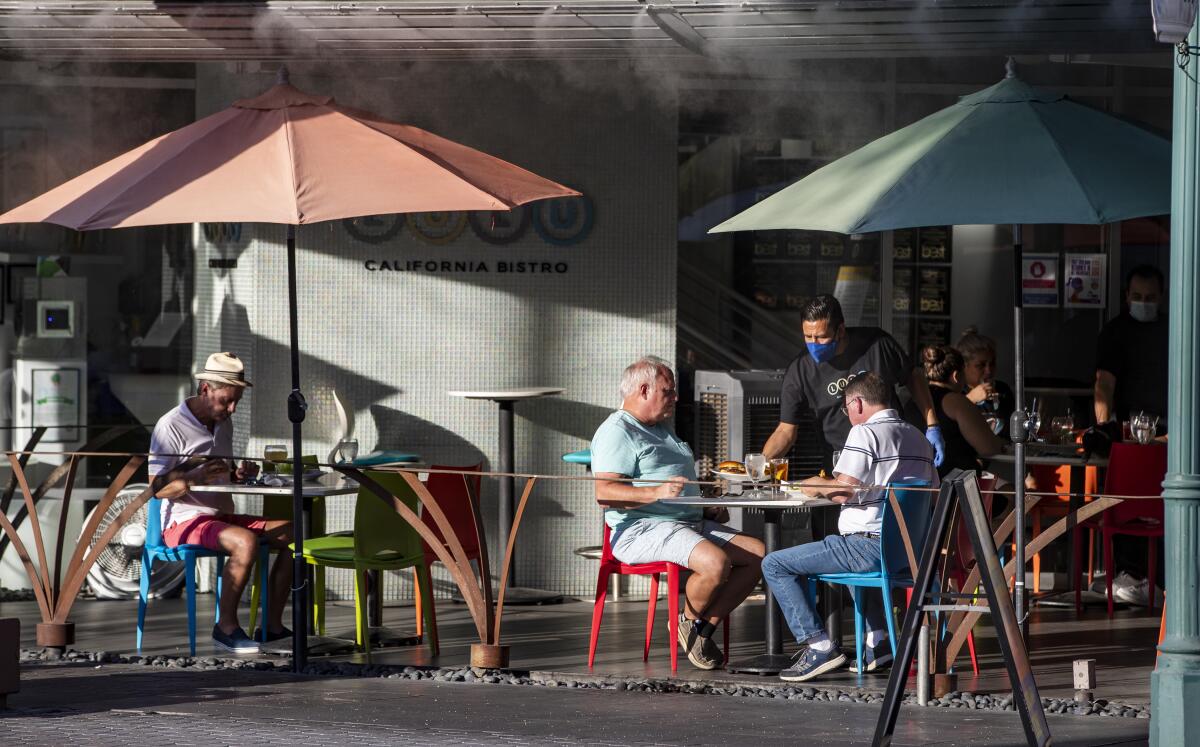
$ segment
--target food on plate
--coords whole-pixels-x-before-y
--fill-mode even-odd
[[[732,460],[727,460],[721,462],[718,466],[717,471],[732,474],[747,474],[744,465],[740,462]]]

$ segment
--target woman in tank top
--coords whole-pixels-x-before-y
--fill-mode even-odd
[[[993,433],[980,409],[963,394],[963,357],[955,348],[948,346],[928,346],[922,350],[921,359],[946,444],[945,460],[938,471],[943,477],[954,469],[977,470],[981,467],[978,460],[1000,452],[1005,443]]]

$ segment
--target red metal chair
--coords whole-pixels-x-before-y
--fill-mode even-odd
[[[1081,525],[1093,532],[1097,530],[1101,531],[1106,571],[1107,615],[1112,616],[1114,608],[1112,584],[1115,572],[1113,552],[1113,537],[1118,534],[1148,537],[1148,561],[1149,607],[1154,608],[1157,550],[1154,539],[1163,536],[1163,516],[1162,485],[1167,469],[1167,452],[1165,444],[1155,443],[1148,444],[1114,443],[1109,458],[1104,493],[1110,495],[1159,496],[1158,500],[1132,500],[1124,501],[1102,512],[1098,521],[1089,521]],[[1080,590],[1076,588],[1076,611],[1082,608]],[[1075,552],[1079,558],[1081,544],[1076,537]]]
[[[472,495],[479,496],[481,477],[477,475],[470,476],[437,473],[436,470],[481,471],[482,464],[462,467],[438,465],[432,466],[426,486],[446,517],[463,548],[468,559],[478,562],[481,555],[471,499]],[[416,622],[416,632],[419,637],[423,634],[423,613],[420,591],[417,579],[414,574],[414,590]],[[426,565],[431,568],[434,562],[439,562],[428,542],[423,542]],[[446,541],[439,526],[430,518],[427,522],[440,541]],[[431,618],[436,619],[435,611],[431,609]]]
[[[614,575],[650,575],[650,593],[648,605],[643,661],[647,661],[653,634],[655,614],[658,600],[659,574],[666,573],[668,582],[668,642],[671,648],[671,669],[673,673],[677,671],[680,573],[688,569],[667,561],[642,564],[626,564],[613,557],[610,541],[611,529],[606,523],[603,530],[602,554],[598,573],[590,636],[588,664],[589,668],[593,667],[598,643],[599,634],[610,577]],[[728,662],[729,638],[729,621],[727,617],[723,622],[723,648],[725,659]]]

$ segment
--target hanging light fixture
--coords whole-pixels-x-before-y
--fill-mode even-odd
[[[1184,41],[1190,32],[1195,21],[1197,10],[1197,0],[1150,0],[1156,41],[1175,44]]]

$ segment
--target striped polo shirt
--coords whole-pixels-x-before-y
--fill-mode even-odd
[[[933,462],[935,453],[922,432],[902,419],[895,409],[885,409],[874,414],[865,422],[851,428],[834,470],[835,475],[846,475],[868,485],[882,486],[892,482],[915,480],[927,481],[935,487],[940,483]],[[886,495],[883,489],[861,490],[841,507],[838,526],[840,533],[881,532],[881,514]]]

